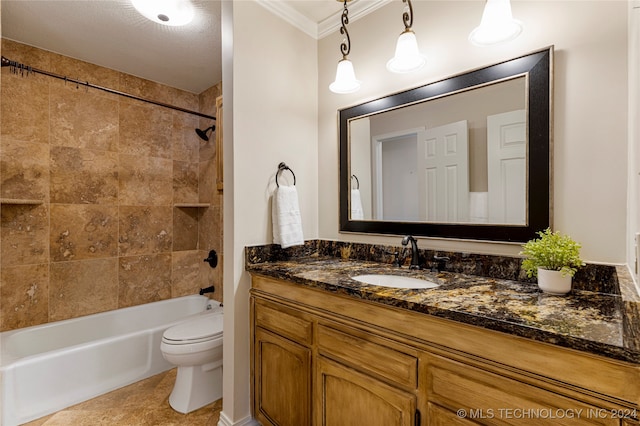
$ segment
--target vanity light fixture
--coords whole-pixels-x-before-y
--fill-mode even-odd
[[[182,26],[188,24],[193,20],[195,13],[194,8],[190,0],[131,0],[132,3],[136,10],[149,20],[163,25],[172,26]]]
[[[511,7],[510,0],[487,0],[484,9],[480,25],[471,32],[469,36],[469,41],[476,46],[488,46],[512,40],[519,36],[522,31],[522,23],[513,18]]]
[[[415,71],[423,67],[426,61],[425,58],[419,51],[415,34],[412,29],[413,19],[413,12],[411,0],[402,0],[407,5],[402,16],[403,21],[406,29],[401,33],[397,41],[394,57],[388,61],[386,66],[388,70],[397,73],[405,73]]]
[[[340,33],[346,36],[341,44],[340,49],[342,54],[342,58],[338,63],[335,81],[328,86],[332,92],[340,94],[352,93],[360,89],[360,82],[356,79],[352,62],[347,57],[350,52],[350,38],[346,26],[349,22],[348,17],[348,13],[347,2],[352,0],[344,0],[344,8],[341,17],[341,24]]]

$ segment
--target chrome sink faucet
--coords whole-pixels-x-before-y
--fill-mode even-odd
[[[419,263],[419,256],[417,244],[417,240],[412,236],[408,235],[402,239],[402,245],[406,247],[411,242],[411,246],[412,254],[411,263],[409,267],[411,269],[421,269]]]

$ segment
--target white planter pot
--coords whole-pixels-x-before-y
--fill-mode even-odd
[[[571,275],[567,275],[563,276],[560,271],[538,268],[538,285],[541,290],[546,293],[558,295],[566,294],[571,291],[572,279]]]

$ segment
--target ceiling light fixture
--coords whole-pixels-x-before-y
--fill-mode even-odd
[[[341,94],[348,93],[352,93],[356,91],[360,88],[360,82],[356,79],[352,62],[347,57],[350,52],[350,38],[346,26],[349,23],[348,16],[347,2],[351,0],[344,0],[344,8],[341,17],[341,24],[340,33],[346,36],[341,44],[340,49],[342,54],[342,58],[338,63],[335,81],[328,86],[332,92]]]
[[[510,0],[487,0],[483,13],[480,25],[472,31],[469,37],[469,41],[476,46],[488,46],[512,40],[519,36],[522,31],[522,23],[513,18],[511,7]]]
[[[402,16],[403,21],[406,29],[401,33],[397,41],[394,57],[388,61],[386,66],[388,70],[397,73],[405,73],[415,71],[423,67],[426,61],[424,56],[419,51],[415,34],[412,29],[413,19],[413,12],[411,0],[403,0],[407,5]]]
[[[152,21],[163,25],[172,26],[182,26],[188,24],[193,20],[195,13],[192,3],[188,0],[131,0],[133,5],[140,14]]]

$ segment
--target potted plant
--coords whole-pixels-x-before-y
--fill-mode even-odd
[[[528,277],[538,277],[538,285],[543,292],[554,294],[567,294],[571,289],[571,281],[578,267],[585,265],[580,256],[581,245],[568,236],[552,231],[549,227],[545,230],[538,232],[539,238],[533,239],[525,243],[520,254],[525,257],[522,263],[522,268]]]

